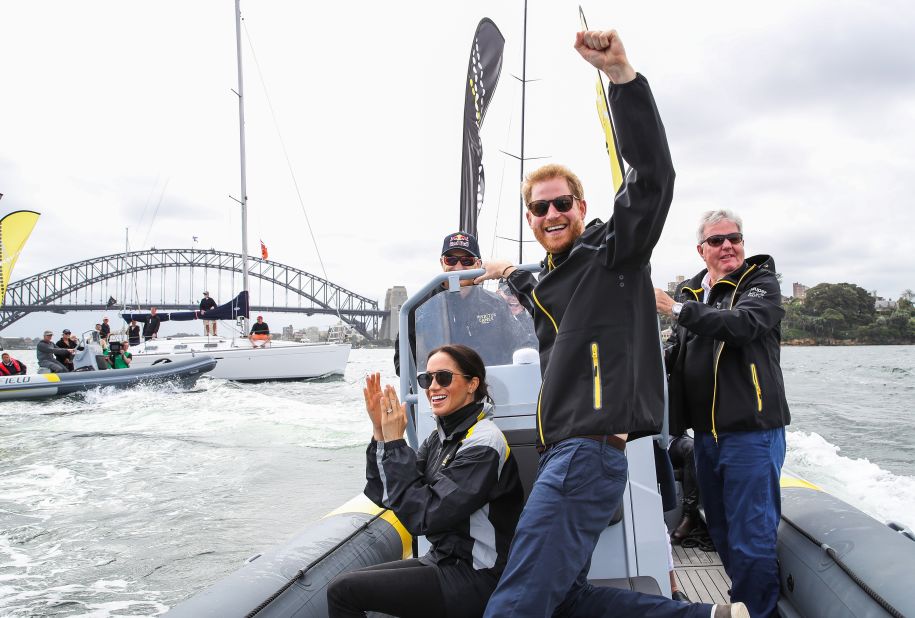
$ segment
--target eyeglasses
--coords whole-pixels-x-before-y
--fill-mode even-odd
[[[417,375],[417,380],[419,387],[425,390],[431,387],[433,379],[434,378],[441,387],[448,387],[452,382],[454,375],[460,375],[469,379],[471,376],[464,374],[456,374],[449,370],[439,370],[432,372],[424,372]]]
[[[455,266],[460,262],[461,265],[465,267],[469,267],[473,266],[476,262],[478,258],[471,256],[443,256],[442,259],[444,263],[448,266]]]
[[[537,200],[527,204],[527,208],[534,216],[541,217],[546,215],[552,203],[557,211],[562,213],[567,212],[572,208],[574,201],[578,197],[571,195],[564,195],[546,200]]]
[[[726,239],[733,245],[739,244],[743,242],[743,237],[742,233],[731,233],[729,234],[719,234],[710,236],[703,240],[700,244],[706,243],[712,247],[718,247],[722,245]]]

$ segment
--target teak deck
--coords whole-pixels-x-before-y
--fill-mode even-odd
[[[686,594],[692,602],[701,602],[717,604],[724,604],[729,603],[728,591],[731,586],[730,580],[726,574],[717,552],[706,552],[696,548],[684,548],[678,545],[672,546],[675,569],[675,574],[680,590]]]

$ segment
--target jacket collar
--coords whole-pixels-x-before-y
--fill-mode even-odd
[[[440,439],[441,437],[442,442],[452,439],[456,434],[461,434],[471,427],[477,422],[483,418],[483,402],[473,402],[444,417],[435,417]]]
[[[569,257],[581,243],[586,231],[595,227],[603,226],[604,224],[598,217],[587,224],[582,234],[574,241],[572,246],[566,251],[554,254],[549,252],[541,263],[541,268],[547,272],[551,271],[566,261]]]
[[[734,288],[749,268],[754,267],[763,270],[775,271],[774,260],[768,255],[761,254],[746,258],[742,264],[736,269],[718,281],[712,288],[714,290],[717,286],[722,284],[730,288]],[[681,287],[681,291],[686,291],[695,293],[701,301],[703,291],[702,288],[702,281],[709,270],[704,269],[696,275]]]

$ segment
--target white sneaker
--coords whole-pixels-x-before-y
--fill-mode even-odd
[[[715,605],[713,606],[710,618],[751,618],[748,610],[744,603],[740,602],[736,602],[728,605]]]

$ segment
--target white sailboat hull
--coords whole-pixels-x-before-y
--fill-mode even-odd
[[[290,380],[319,378],[343,374],[347,363],[351,347],[349,343],[305,343],[274,341],[263,347],[255,347],[246,339],[233,340],[217,337],[188,337],[171,339],[153,340],[131,348],[133,358],[132,367],[140,367],[187,358],[200,354],[210,355],[217,360],[216,367],[209,373],[210,377],[241,381]]]

